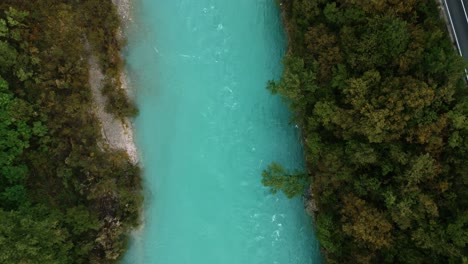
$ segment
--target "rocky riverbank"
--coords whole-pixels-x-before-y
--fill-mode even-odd
[[[132,163],[136,164],[139,162],[137,149],[135,144],[132,124],[130,118],[119,118],[105,110],[108,98],[102,94],[102,89],[104,84],[105,76],[100,68],[95,56],[91,52],[88,58],[89,68],[89,81],[93,97],[96,115],[100,122],[102,134],[106,144],[113,149],[120,149],[126,151]],[[131,21],[130,13],[131,9],[131,1],[127,0],[113,0],[122,22],[121,26],[118,31],[118,38],[123,39],[123,28],[121,28]],[[120,87],[116,88],[125,90],[128,96],[130,96],[130,90],[125,72],[123,69],[120,75]]]
[[[134,142],[133,129],[131,122],[128,118],[121,119],[105,111],[105,107],[107,99],[102,93],[101,91],[103,83],[105,77],[100,69],[95,57],[91,54],[88,59],[89,67],[89,81],[93,96],[95,112],[100,122],[101,126],[102,135],[108,146],[114,149],[121,149],[126,151],[130,159],[134,164],[138,163],[138,158],[136,146]],[[124,85],[128,82],[122,82],[122,86],[118,89],[129,89]],[[123,72],[120,79],[125,80],[125,76]]]

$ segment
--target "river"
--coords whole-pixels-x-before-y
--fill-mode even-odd
[[[125,55],[140,114],[135,121],[136,140],[142,157],[145,201],[143,226],[133,234],[129,251],[121,262],[129,264],[305,264],[321,262],[318,243],[314,238],[311,220],[305,213],[300,199],[289,200],[281,194],[273,195],[261,185],[261,171],[274,160],[291,169],[300,169],[304,166],[298,128],[290,124],[290,113],[280,98],[271,95],[265,88],[267,81],[279,77],[282,69],[281,62],[286,44],[278,6],[271,0],[138,0],[134,12],[134,23],[128,33],[128,46]]]

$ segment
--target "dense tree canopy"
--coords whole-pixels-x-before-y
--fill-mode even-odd
[[[295,114],[294,121],[300,125],[303,131],[307,165],[314,195],[318,208],[316,215],[317,235],[321,243],[326,260],[330,263],[461,263],[467,260],[466,244],[468,240],[468,169],[466,161],[468,150],[468,105],[467,88],[463,80],[465,64],[453,48],[435,2],[431,0],[396,1],[392,0],[371,1],[357,0],[287,0],[282,3],[291,45],[284,61],[285,67],[282,80],[269,83],[268,89],[285,97]],[[264,172],[264,183],[276,190],[282,190],[289,194],[301,193],[305,187],[297,184],[303,176],[296,178],[275,165]]]
[[[107,108],[118,117],[137,113],[120,88],[119,76],[122,65],[120,57],[120,42],[117,37],[118,17],[110,0],[69,1],[65,0],[32,1],[2,0],[0,4],[0,263],[113,263],[122,255],[128,231],[137,224],[141,199],[138,167],[130,162],[128,155],[123,151],[111,150],[102,139],[100,125],[94,114],[90,88],[88,84],[88,52],[98,55],[101,67],[106,74],[107,86],[105,93],[116,103]]]

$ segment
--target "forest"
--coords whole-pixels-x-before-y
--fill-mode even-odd
[[[95,116],[88,77],[88,57],[92,54],[99,58],[99,64],[106,77],[104,93],[109,99],[107,110],[119,118],[130,117],[138,112],[120,86],[119,75],[123,65],[120,55],[122,41],[116,36],[120,21],[114,6],[110,0],[1,0],[0,5],[0,263],[46,264],[95,263],[116,263],[125,249],[129,230],[138,224],[142,200],[139,167],[131,162],[125,151],[111,149],[102,138],[100,123]]]
[[[464,69],[468,66],[457,53],[451,41],[435,0],[382,0],[378,1],[356,0],[284,0],[281,5],[289,39],[289,47],[284,59],[284,70],[281,80],[269,82],[268,87],[272,93],[282,95],[294,114],[293,121],[302,128],[306,172],[291,172],[274,163],[263,172],[263,183],[274,191],[282,191],[289,197],[300,195],[311,186],[313,199],[317,209],[314,215],[316,231],[326,263],[468,263],[467,243],[468,239],[468,126],[468,88],[464,80]]]

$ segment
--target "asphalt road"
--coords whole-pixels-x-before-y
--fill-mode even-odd
[[[454,32],[454,36],[457,47],[460,54],[468,62],[468,6],[468,0],[443,0],[444,4],[445,11],[446,11],[451,24],[452,31]]]

